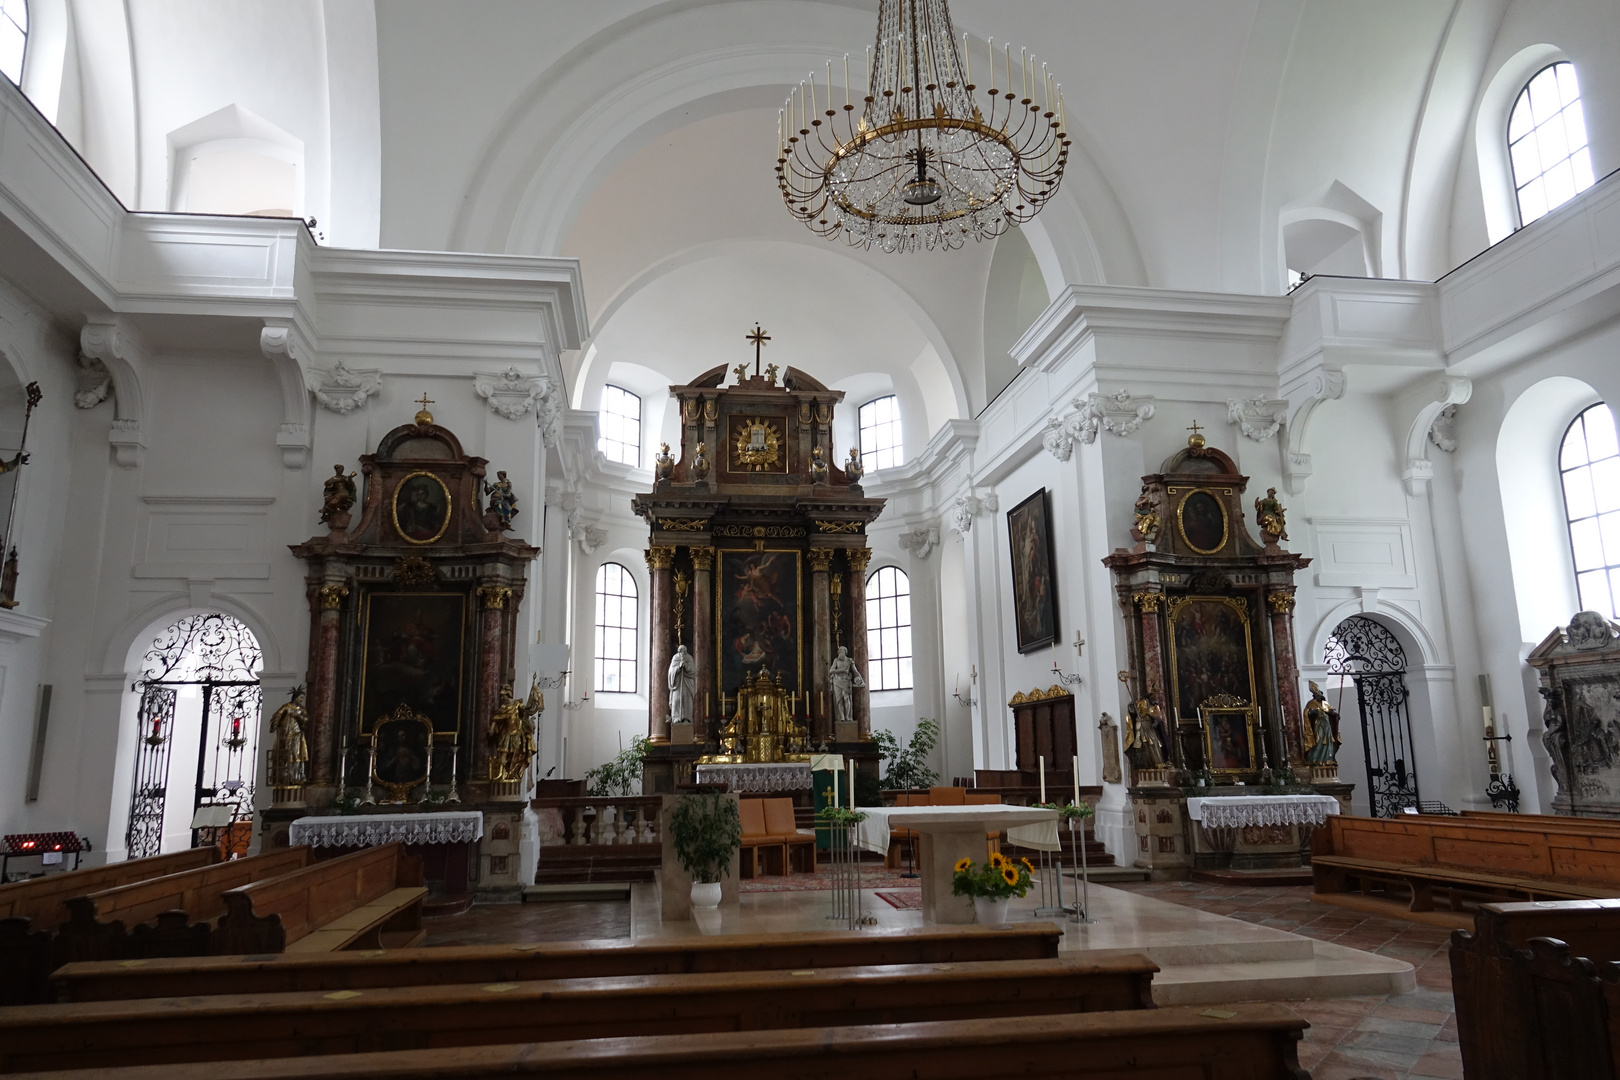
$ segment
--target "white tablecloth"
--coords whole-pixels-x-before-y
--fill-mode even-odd
[[[887,855],[891,830],[891,819],[898,818],[894,825],[906,828],[905,816],[909,813],[943,814],[973,816],[984,819],[986,834],[996,828],[994,817],[1009,813],[1027,813],[1036,808],[989,804],[984,805],[892,807],[858,807],[858,811],[867,817],[857,826],[857,844],[867,850]],[[1048,811],[1052,816],[1050,820],[1006,828],[1009,842],[1028,848],[1040,850],[1059,850],[1057,811]]]
[[[700,764],[695,767],[697,783],[726,783],[732,792],[766,792],[808,790],[812,785],[811,766],[807,761],[769,764]]]
[[[1321,826],[1328,816],[1340,813],[1339,800],[1326,795],[1257,795],[1220,797],[1190,798],[1186,801],[1188,816],[1208,828],[1230,828],[1250,826],[1288,825]]]
[[[308,845],[315,847],[372,847],[394,842],[409,844],[438,844],[474,842],[483,835],[483,814],[477,810],[427,813],[326,816],[307,816],[296,819],[289,824],[289,844],[293,846]]]

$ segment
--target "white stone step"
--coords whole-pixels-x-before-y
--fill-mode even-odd
[[[1315,954],[1311,959],[1180,965],[1163,965],[1153,981],[1154,1002],[1162,1006],[1400,994],[1416,989],[1415,969],[1407,962],[1328,943],[1314,942]]]

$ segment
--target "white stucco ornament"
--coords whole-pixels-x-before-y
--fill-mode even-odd
[[[1247,399],[1228,399],[1228,422],[1239,426],[1242,434],[1253,441],[1264,442],[1276,434],[1287,417],[1289,405],[1287,400],[1256,397]]]
[[[379,391],[383,379],[379,369],[351,369],[340,359],[331,370],[315,369],[310,372],[311,389],[320,405],[328,410],[345,415],[363,406],[368,399]]]
[[[74,400],[76,407],[82,409],[90,409],[106,400],[112,392],[112,377],[110,372],[102,361],[81,352],[78,357],[77,388]]]
[[[964,536],[971,530],[973,518],[981,513],[995,513],[999,505],[998,498],[993,492],[982,496],[968,495],[956,497],[950,515],[952,528],[959,534]]]
[[[489,406],[492,411],[510,421],[515,421],[535,410],[549,388],[549,380],[542,376],[527,375],[513,365],[498,374],[476,373],[474,381],[475,391]]]
[[[899,534],[899,545],[918,559],[927,559],[939,542],[939,531],[937,527],[921,527]]]

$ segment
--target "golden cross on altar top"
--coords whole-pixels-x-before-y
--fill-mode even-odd
[[[764,345],[771,340],[770,336],[762,331],[760,326],[757,322],[753,332],[745,336],[745,340],[755,344],[756,349],[755,372],[755,377],[760,376],[761,351]]]
[[[425,411],[428,405],[435,403],[433,399],[428,398],[425,391],[423,397],[416,402],[421,405]]]
[[[1186,429],[1192,432],[1195,436],[1200,432],[1201,428],[1196,420]]]

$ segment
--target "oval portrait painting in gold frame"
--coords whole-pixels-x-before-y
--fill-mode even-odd
[[[1177,509],[1177,523],[1183,542],[1196,553],[1207,555],[1216,554],[1226,546],[1229,528],[1227,510],[1221,500],[1208,490],[1200,488],[1189,492],[1181,501]]]
[[[435,474],[425,471],[417,471],[409,474],[400,481],[393,494],[391,510],[396,531],[406,542],[414,544],[428,544],[437,541],[446,531],[451,520],[452,497],[446,484]]]

